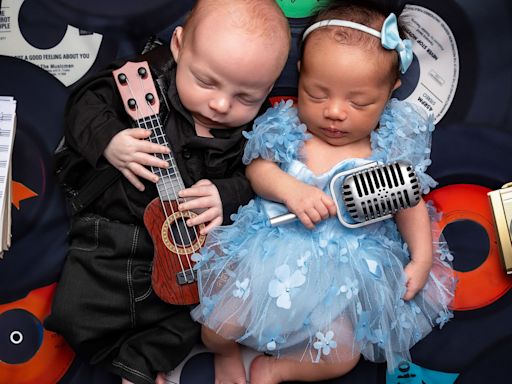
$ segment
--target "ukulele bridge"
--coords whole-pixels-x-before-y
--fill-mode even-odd
[[[197,279],[197,272],[195,272],[191,269],[186,269],[188,270],[178,272],[176,275],[178,284],[181,285],[190,284],[194,283]]]

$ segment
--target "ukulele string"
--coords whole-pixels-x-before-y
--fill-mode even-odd
[[[158,167],[158,172],[160,176],[158,183],[164,190],[165,196],[162,196],[161,188],[157,188],[166,219],[168,219],[168,216],[165,201],[175,200],[180,201],[178,194],[179,190],[177,191],[171,178],[172,176],[168,168],[163,169]],[[150,102],[146,100],[146,104],[152,113],[148,118],[151,124],[151,131],[155,136],[156,143],[170,148],[157,113],[153,108]],[[190,236],[185,217],[183,212],[178,210],[179,217],[175,221],[177,231],[183,247],[186,248],[186,244],[193,245],[193,240]],[[189,253],[185,253],[185,257],[189,270],[191,274],[192,282],[195,281],[195,274],[191,262]],[[167,229],[170,234],[177,251],[178,249],[178,244],[171,226],[170,220],[166,220],[167,225]],[[178,259],[184,279],[188,284],[188,278],[182,261],[180,252],[176,251]],[[174,172],[175,178],[178,182],[178,187],[183,189],[178,169],[176,164],[172,164]],[[163,160],[170,160],[173,162],[173,156],[169,154],[167,159],[165,159],[165,154],[155,154],[153,155]],[[170,185],[172,189],[173,200],[169,194],[168,183],[165,181],[170,181]],[[179,219],[185,230],[186,236],[183,235],[182,230],[178,221]],[[139,78],[140,83],[140,88],[144,90],[143,78]],[[168,204],[174,216],[177,216],[171,203]],[[152,171],[156,174],[156,167],[151,166]],[[193,227],[197,239],[196,227]],[[153,125],[156,120],[157,126]],[[163,138],[163,143],[159,140]],[[151,137],[147,139],[151,141]]]
[[[160,196],[161,203],[164,214],[168,228],[167,228],[170,234],[173,241],[173,244],[177,245],[174,233],[170,228],[169,217],[164,201],[162,196]],[[136,123],[139,128],[148,129],[145,125],[144,119],[137,103],[135,105],[136,112],[139,117],[136,119]],[[188,281],[186,277],[185,268],[181,259],[180,255],[178,253],[178,259],[180,266],[182,272],[188,283]],[[131,87],[129,79],[127,79],[127,84],[129,92],[133,99],[136,100],[135,93]],[[144,85],[142,80],[139,76],[139,89],[144,90]],[[183,245],[184,241],[180,231],[177,231],[179,232],[182,243]],[[155,167],[151,166],[153,173],[155,173]],[[150,107],[152,112],[154,112],[148,101],[147,103]],[[157,188],[159,195],[161,194],[158,188]],[[152,141],[149,137],[147,140]]]
[[[154,155],[160,158],[169,161],[170,167],[165,169],[161,169],[162,177],[162,181],[165,187],[166,196],[169,200],[170,198],[165,180],[171,181],[172,194],[174,195],[176,200],[181,200],[178,196],[179,191],[185,188],[182,181],[180,173],[174,158],[171,154],[166,155],[164,154],[156,154]],[[152,130],[156,135],[156,139],[162,138],[163,142],[159,142],[157,143],[169,147],[170,148],[157,113],[148,102],[148,106],[153,113],[152,117],[150,118]],[[178,211],[182,223],[185,229],[186,236],[188,243],[192,247],[194,241],[191,237],[188,227],[186,223],[186,219],[182,211]],[[195,281],[195,273],[192,267],[190,255],[186,253],[186,261],[193,280],[191,281]],[[175,179],[178,183],[178,191],[176,190],[174,184],[171,179],[172,175],[168,169],[173,168]],[[185,244],[183,237],[182,230],[178,224],[177,227],[176,225],[182,244]],[[199,235],[196,226],[193,226],[192,229],[196,240],[199,241]],[[172,233],[170,226],[168,230]],[[184,274],[185,278],[188,282],[186,275]],[[183,201],[187,201],[186,199],[182,199]],[[180,257],[180,265],[182,263]],[[156,127],[154,124],[156,122]]]

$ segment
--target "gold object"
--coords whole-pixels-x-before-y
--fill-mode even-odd
[[[502,185],[502,188],[498,190],[489,192],[488,195],[492,210],[494,221],[494,225],[500,253],[505,270],[507,274],[512,274],[512,182]]]

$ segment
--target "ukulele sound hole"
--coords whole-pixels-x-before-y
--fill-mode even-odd
[[[190,246],[196,241],[197,235],[195,227],[188,227],[184,219],[178,219],[173,222],[170,226],[171,237],[174,243],[179,246],[186,247]]]

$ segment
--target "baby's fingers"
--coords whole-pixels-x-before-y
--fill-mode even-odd
[[[155,153],[166,154],[170,153],[170,149],[166,146],[155,143],[146,140],[142,140],[139,142],[138,149],[140,152],[149,153]]]
[[[220,217],[210,221],[210,223],[201,230],[201,234],[207,234],[213,229],[216,227],[221,225],[222,223],[222,217],[221,219]]]
[[[209,184],[199,185],[197,182],[193,187],[184,189],[180,191],[179,192],[179,196],[185,198],[200,197],[211,196],[215,194],[216,188],[211,183]]]
[[[144,184],[138,179],[138,177],[129,170],[125,168],[126,169],[121,170],[121,172],[132,185],[138,190],[142,192],[145,188]]]
[[[415,281],[410,279],[407,283],[406,286],[406,291],[403,297],[404,300],[407,301],[413,299],[420,289],[420,287],[414,282]]]
[[[137,163],[133,162],[128,165],[128,170],[136,176],[139,177],[143,178],[154,183],[158,182],[158,176],[152,173],[150,170],[143,166]]]
[[[332,198],[330,196],[326,195],[322,198],[322,201],[328,212],[328,216],[336,216],[337,214],[337,210],[336,205]],[[326,218],[328,217],[324,217],[324,219]]]
[[[153,156],[147,153],[144,153],[140,152],[134,156],[134,160],[138,163],[147,166],[149,166],[161,168],[168,168],[169,166],[168,162],[157,156]]]
[[[310,216],[314,222],[319,222],[319,221],[327,219],[331,214],[328,207],[324,204],[318,204],[316,208],[316,212],[318,215],[318,219],[316,219],[316,214],[314,219],[310,214]]]
[[[314,223],[313,222],[308,215],[304,212],[296,214],[298,218],[304,226],[308,228],[309,229],[314,229],[315,227]]]

